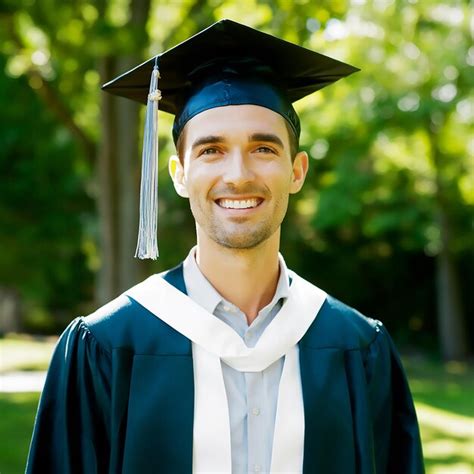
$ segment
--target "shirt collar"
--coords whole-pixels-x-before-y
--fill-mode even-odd
[[[183,274],[188,296],[210,313],[214,313],[218,305],[225,300],[205,277],[198,266],[195,258],[196,246],[190,250],[187,257],[183,263]],[[263,310],[271,309],[279,300],[288,298],[290,288],[288,270],[285,262],[283,256],[279,254],[279,262],[280,272],[276,290],[271,302]]]

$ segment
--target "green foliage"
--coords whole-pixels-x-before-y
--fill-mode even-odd
[[[436,313],[435,300],[434,261],[443,245],[439,217],[441,211],[448,215],[450,227],[449,251],[456,262],[473,262],[473,233],[474,150],[472,146],[472,124],[474,105],[472,101],[473,77],[468,68],[474,62],[469,32],[469,6],[462,2],[358,2],[347,9],[341,20],[329,19],[307,40],[308,46],[322,50],[361,67],[362,72],[297,104],[303,124],[302,144],[312,158],[313,170],[289,217],[287,228],[300,228],[303,244],[312,250],[313,266],[305,269],[318,282],[329,284],[329,289],[359,307],[381,318],[401,336],[409,330],[414,332],[419,343],[422,332],[434,329],[432,315]],[[296,250],[288,250],[296,262],[304,262],[299,257],[302,242],[295,239]],[[464,292],[464,302],[467,314],[474,309],[468,292]],[[473,281],[472,271],[468,270],[461,278]],[[395,299],[398,303],[396,309],[389,303]]]
[[[440,210],[449,217],[450,233],[449,250],[459,268],[465,314],[474,312],[473,263],[474,152],[472,142],[474,51],[469,37],[469,2],[436,0],[381,2],[254,0],[184,0],[179,2],[151,1],[147,32],[134,26],[130,0],[75,1],[71,2],[25,0],[7,3],[0,17],[0,66],[7,74],[0,78],[1,129],[0,164],[4,181],[0,211],[2,226],[1,284],[19,288],[35,308],[73,317],[80,302],[92,299],[93,273],[100,263],[97,221],[90,201],[98,195],[94,158],[100,145],[100,73],[97,66],[104,57],[123,57],[141,52],[148,57],[179,42],[218,19],[226,16],[359,66],[363,71],[297,103],[303,126],[301,145],[313,159],[304,190],[291,201],[281,248],[291,266],[338,297],[385,321],[402,340],[423,341],[432,348],[436,307],[435,260],[443,245],[439,218]],[[148,264],[150,272],[164,270],[180,261],[194,241],[194,225],[186,201],[177,197],[167,176],[166,160],[174,150],[170,139],[171,117],[160,116],[160,261]]]
[[[389,231],[401,232],[404,245],[422,250],[430,246],[437,197],[442,196],[449,207],[466,207],[472,203],[467,183],[472,174],[473,150],[468,148],[470,132],[468,102],[472,97],[473,78],[468,72],[469,53],[468,7],[459,2],[455,5],[426,2],[417,6],[397,1],[390,6],[381,4],[354,6],[335,32],[336,38],[328,40],[344,53],[344,58],[361,66],[362,71],[342,85],[324,91],[317,105],[312,97],[302,110],[303,122],[308,127],[304,138],[311,156],[330,162],[326,166],[317,164],[319,176],[315,187],[319,192],[318,205],[311,216],[316,227],[338,226],[356,215],[365,235],[382,238]],[[324,137],[329,151],[323,156],[315,156],[309,137]],[[318,106],[318,115],[324,118],[324,124],[314,119],[313,104]],[[327,29],[310,43],[322,44]],[[453,48],[439,48],[442,43],[452,44]]]
[[[91,298],[91,275],[84,265],[84,257],[81,247],[81,226],[91,218],[92,204],[83,191],[84,180],[77,148],[66,130],[59,125],[27,85],[25,78],[13,79],[0,75],[0,100],[3,110],[0,120],[1,133],[0,138],[0,170],[2,177],[0,208],[0,230],[2,251],[0,255],[0,283],[19,290],[26,306],[27,314],[35,307],[46,307],[54,314]],[[0,56],[0,68],[6,65]]]

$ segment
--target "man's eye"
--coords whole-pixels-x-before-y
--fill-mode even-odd
[[[275,151],[273,149],[267,146],[259,146],[256,150],[256,152],[261,153],[273,153],[274,155]]]
[[[218,153],[218,149],[214,147],[208,147],[201,151],[200,155],[210,155]]]

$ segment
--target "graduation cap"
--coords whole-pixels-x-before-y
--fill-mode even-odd
[[[232,105],[252,104],[269,108],[284,117],[297,137],[300,133],[300,123],[292,103],[360,69],[233,21],[226,19],[214,24],[174,47],[152,58],[102,86],[102,90],[148,105],[145,123],[140,202],[140,227],[136,255],[140,258],[156,258],[158,254],[156,235],[157,227],[157,211],[158,109],[175,115],[173,138],[176,143],[184,127],[189,120],[203,111],[217,107]]]

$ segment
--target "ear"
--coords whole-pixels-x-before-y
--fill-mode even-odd
[[[303,185],[308,171],[309,161],[307,153],[303,151],[298,152],[293,161],[292,168],[292,177],[290,187],[290,193],[293,194],[299,192]]]
[[[186,183],[183,166],[178,156],[176,155],[172,155],[169,160],[168,167],[170,176],[171,176],[175,189],[178,195],[185,198],[189,197],[186,186]]]

